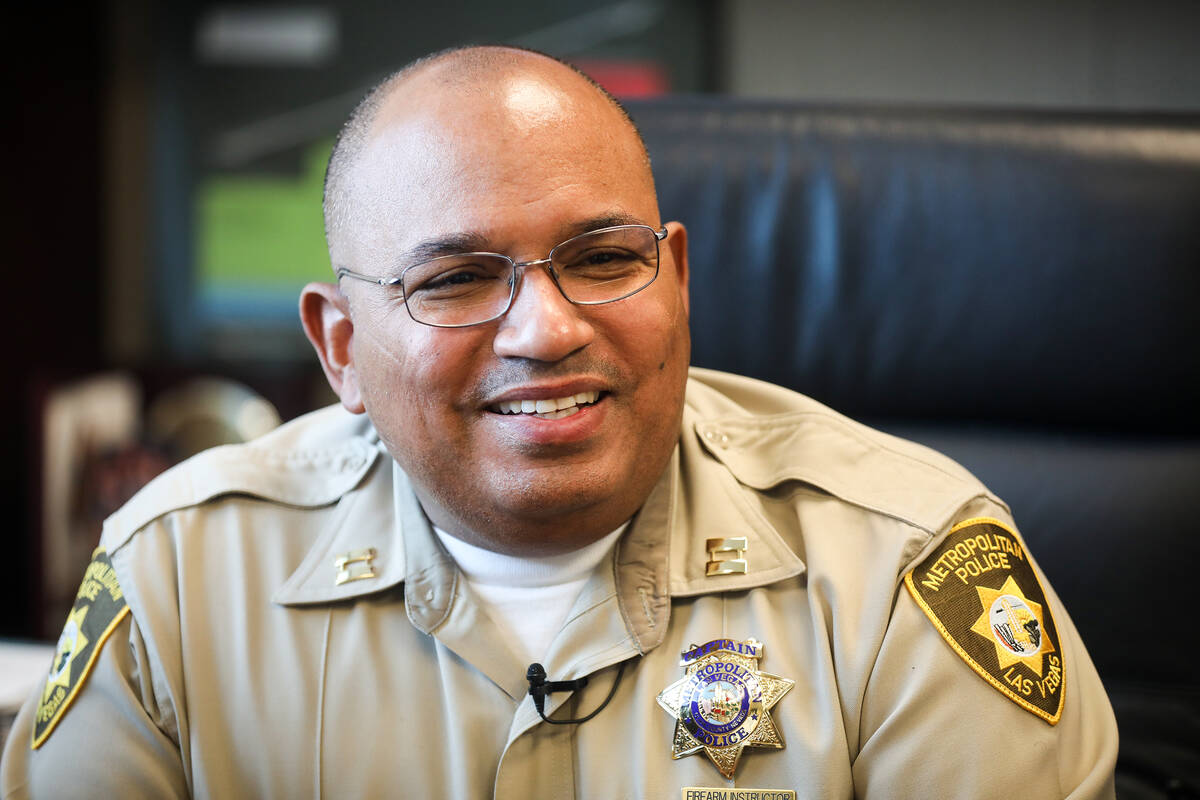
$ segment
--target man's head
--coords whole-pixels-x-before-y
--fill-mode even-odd
[[[562,552],[597,539],[636,512],[662,471],[677,439],[688,359],[686,231],[677,223],[668,223],[656,281],[630,297],[602,305],[575,305],[563,297],[543,265],[521,268],[512,307],[500,318],[470,327],[440,328],[415,322],[396,289],[343,277],[339,286],[310,284],[301,297],[301,316],[331,384],[349,410],[368,413],[389,451],[409,476],[432,522],[472,543],[511,553]],[[326,227],[334,267],[383,278],[398,278],[405,268],[436,255],[458,252],[496,252],[520,262],[542,259],[560,242],[590,230],[625,223],[661,228],[652,176],[640,137],[615,102],[577,72],[546,56],[509,48],[470,48],[427,58],[386,81],[358,109],[338,141],[327,178]],[[547,401],[592,393],[599,398],[559,418],[501,412],[514,401]]]

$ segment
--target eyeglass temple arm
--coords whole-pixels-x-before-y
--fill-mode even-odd
[[[339,267],[334,270],[336,278],[340,280],[344,276],[353,278],[379,285],[384,285],[388,282],[386,279],[362,274],[343,267]]]

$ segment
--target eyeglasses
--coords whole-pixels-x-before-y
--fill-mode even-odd
[[[657,278],[659,262],[659,242],[667,237],[667,228],[655,229],[644,225],[621,225],[592,231],[574,237],[554,247],[545,259],[520,262],[498,253],[468,253],[443,256],[409,266],[396,278],[371,277],[339,266],[335,271],[337,278],[350,277],[398,290],[412,319],[426,325],[451,328],[481,324],[502,317],[510,307],[517,290],[517,269],[543,265],[563,296],[574,305],[598,305],[624,299],[649,286]]]

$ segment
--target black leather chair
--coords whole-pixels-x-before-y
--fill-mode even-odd
[[[693,363],[750,375],[797,389],[855,417],[942,450],[968,467],[1010,504],[1024,536],[1070,610],[1109,691],[1121,729],[1118,794],[1126,798],[1200,797],[1200,611],[1200,527],[1194,507],[1200,492],[1200,116],[827,107],[714,98],[680,98],[630,104],[653,157],[664,218],[685,221],[690,231]]]

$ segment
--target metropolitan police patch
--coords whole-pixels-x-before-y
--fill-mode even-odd
[[[1064,701],[1064,666],[1059,644],[1059,635],[1042,588],[1017,534],[995,518],[976,518],[954,525],[944,542],[904,578],[907,588],[947,642],[977,673],[1014,702],[1053,725],[1059,721]]]
[[[41,697],[34,722],[32,746],[35,750],[47,739],[75,697],[91,669],[105,641],[129,610],[110,561],[104,549],[100,547],[95,550],[80,587],[73,607],[58,641],[53,661]]]

